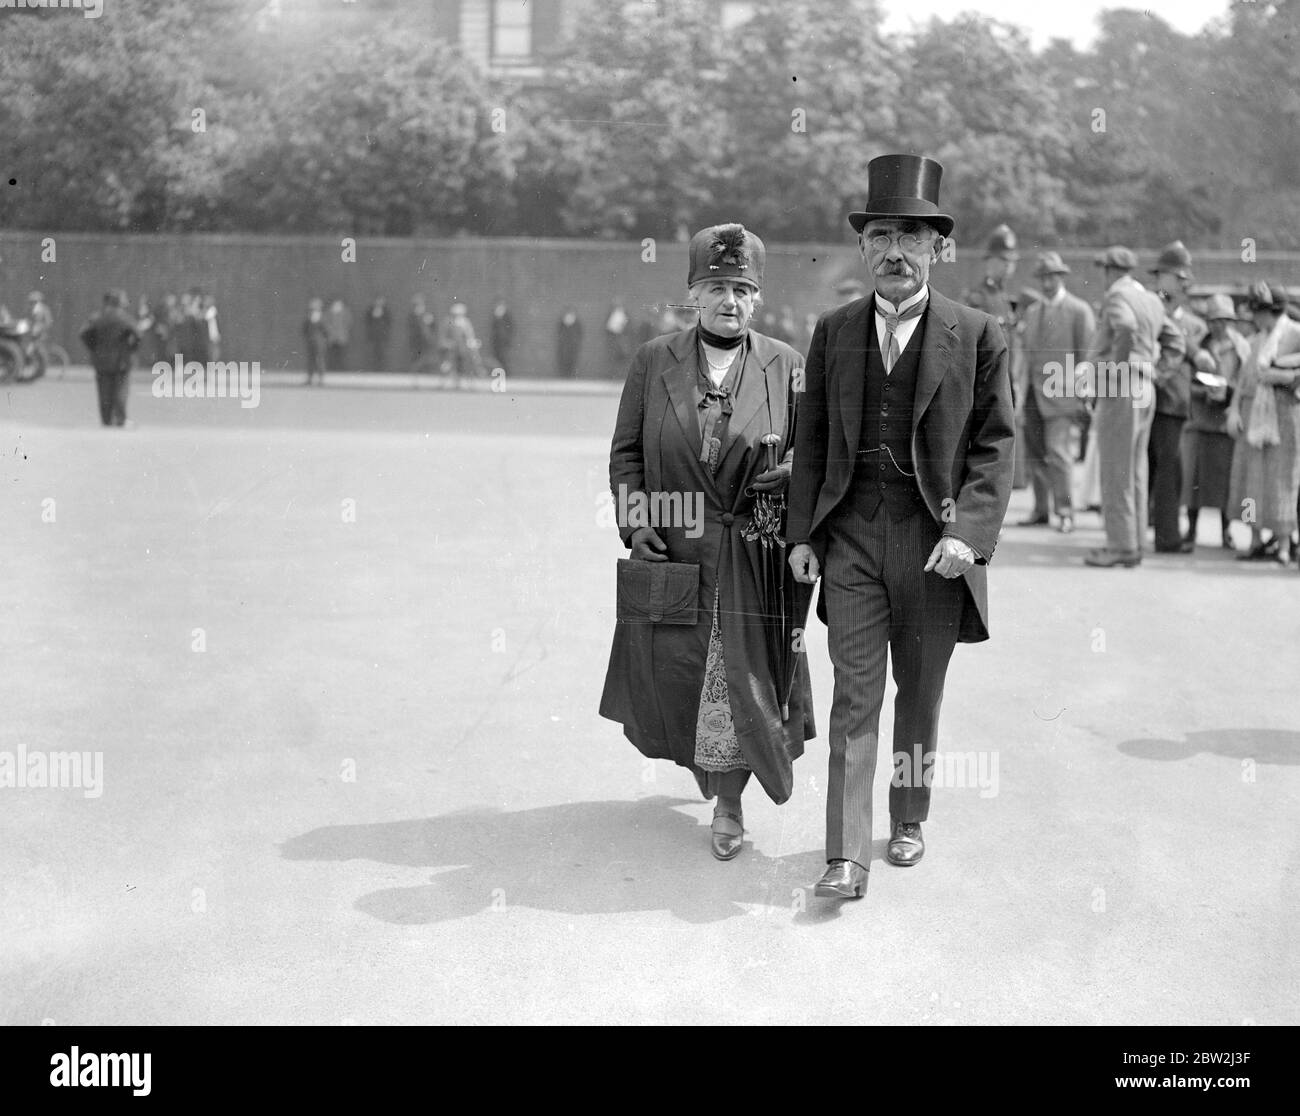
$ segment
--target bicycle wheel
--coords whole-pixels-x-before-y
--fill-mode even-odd
[[[59,345],[50,345],[45,349],[46,361],[46,376],[53,379],[61,379],[66,372],[69,362],[68,353]]]
[[[0,382],[6,382],[17,377],[24,364],[24,356],[20,347],[10,342],[0,340]]]

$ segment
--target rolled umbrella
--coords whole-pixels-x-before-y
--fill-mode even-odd
[[[786,503],[784,493],[755,492],[751,520],[742,530],[742,537],[757,547],[758,582],[761,599],[765,640],[783,722],[789,720],[789,700],[801,650],[795,650],[811,602],[811,587],[797,584],[786,560],[786,543],[784,538]],[[766,469],[775,469],[779,463],[781,435],[770,433],[760,439],[766,453]]]

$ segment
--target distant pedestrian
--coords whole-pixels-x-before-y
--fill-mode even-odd
[[[448,316],[443,320],[438,336],[438,343],[441,365],[453,388],[460,389],[462,376],[476,375],[481,365],[478,340],[469,317],[466,303],[456,301],[450,308]]]
[[[325,322],[327,338],[327,367],[332,371],[345,371],[348,365],[348,349],[350,344],[353,319],[351,310],[341,298],[333,298],[325,315]]]
[[[511,352],[514,344],[515,326],[513,315],[504,299],[499,299],[494,307],[490,330],[490,343],[494,366],[501,369],[509,375],[511,366]]]
[[[1200,508],[1216,508],[1220,514],[1221,542],[1224,549],[1233,549],[1228,526],[1237,513],[1230,505],[1230,483],[1234,444],[1227,427],[1227,413],[1243,366],[1249,355],[1249,344],[1234,327],[1236,317],[1231,300],[1225,295],[1213,295],[1206,309],[1209,333],[1196,355],[1197,373],[1190,387],[1190,418],[1184,435],[1187,451],[1183,501],[1187,506],[1188,526],[1185,538],[1189,551],[1195,544]],[[1208,358],[1208,368],[1201,358]]]
[[[1300,324],[1286,314],[1286,294],[1278,285],[1261,282],[1252,286],[1251,305],[1257,331],[1251,340],[1249,353],[1241,371],[1238,388],[1228,408],[1227,429],[1236,438],[1231,501],[1251,527],[1251,547],[1238,557],[1243,560],[1274,560],[1286,565],[1290,557],[1291,533],[1296,530],[1298,493],[1300,489],[1300,410],[1294,393],[1300,374]]]
[[[611,304],[604,327],[606,342],[606,362],[607,374],[610,378],[617,379],[625,375],[632,351],[631,340],[628,329],[630,319],[621,299],[615,299]]]
[[[207,327],[209,350],[209,361],[221,361],[222,337],[218,320],[218,313],[214,297],[210,294],[203,294],[201,303],[202,314]]]
[[[1190,390],[1194,373],[1194,360],[1208,331],[1207,325],[1188,305],[1187,290],[1192,280],[1191,255],[1181,241],[1174,241],[1163,249],[1151,272],[1156,290],[1165,305],[1168,320],[1181,332],[1184,342],[1184,353],[1171,360],[1162,360],[1156,369],[1156,407],[1148,447],[1151,513],[1155,550],[1162,553],[1189,553],[1194,546],[1180,531],[1179,511],[1183,492],[1183,435],[1190,411]]]
[[[562,378],[574,378],[577,373],[582,345],[583,327],[575,309],[570,305],[564,310],[557,327],[556,375]]]
[[[1097,375],[1094,420],[1096,426],[1103,516],[1108,544],[1087,554],[1085,564],[1098,567],[1135,567],[1142,561],[1148,513],[1148,471],[1147,448],[1154,413],[1149,372],[1161,357],[1161,337],[1166,323],[1162,300],[1130,275],[1137,267],[1137,256],[1125,246],[1111,246],[1096,261],[1104,275],[1105,299],[1099,326],[1089,349],[1093,368],[1102,360],[1128,374],[1123,384]]]
[[[132,358],[140,339],[135,322],[128,312],[129,300],[125,290],[112,290],[105,294],[101,310],[90,319],[78,336],[89,352],[95,372],[100,415],[103,426],[125,426],[127,399]]]
[[[366,313],[365,326],[365,335],[371,371],[388,371],[388,354],[391,331],[391,318],[385,298],[379,297],[372,302]]]
[[[309,299],[307,315],[303,325],[307,371],[306,385],[310,385],[314,379],[322,385],[327,362],[329,337],[322,299],[317,298]]]
[[[411,308],[407,316],[407,338],[409,369],[412,373],[418,375],[433,363],[436,339],[432,316],[422,295],[414,295],[411,301]]]
[[[194,290],[182,294],[179,305],[179,322],[173,333],[173,342],[176,357],[183,362],[197,362],[205,365],[210,359],[210,334],[207,322],[203,315],[201,296]]]
[[[1022,347],[1026,383],[1021,405],[1027,464],[1034,494],[1034,507],[1029,517],[1017,523],[1022,527],[1049,523],[1053,505],[1058,518],[1058,528],[1063,534],[1073,531],[1072,479],[1074,455],[1071,445],[1085,408],[1072,370],[1086,358],[1096,319],[1087,303],[1067,290],[1064,277],[1071,271],[1057,252],[1046,252],[1039,255],[1035,269],[1045,297],[1032,303],[1024,313]]]

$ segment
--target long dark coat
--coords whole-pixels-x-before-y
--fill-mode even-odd
[[[777,804],[787,801],[793,789],[792,763],[815,733],[806,655],[800,653],[786,722],[781,716],[764,628],[759,618],[759,544],[742,539],[754,502],[744,491],[765,468],[761,436],[773,431],[783,435],[781,454],[789,452],[793,409],[792,379],[804,362],[788,345],[752,331],[716,476],[700,462],[701,435],[693,385],[700,374],[696,328],[646,341],[635,353],[622,395],[611,451],[610,480],[616,503],[632,492],[702,493],[702,533],[691,539],[684,525],[656,527],[672,561],[700,564],[699,621],[693,626],[617,624],[599,714],[623,724],[626,737],[647,757],[670,759],[694,771],[695,733],[714,604],[717,595],[730,701],[738,741],[752,772]],[[620,532],[626,546],[636,525],[620,521]]]
[[[964,541],[975,551],[975,565],[962,576],[968,594],[959,630],[961,643],[988,640],[987,564],[991,561],[1010,496],[1015,436],[1006,341],[1002,330],[988,314],[958,304],[932,289],[913,402],[911,449],[919,492],[942,533]],[[805,392],[800,400],[789,501],[788,542],[809,544],[824,567],[826,550],[825,523],[849,491],[861,431],[865,392],[865,357],[875,304],[871,295],[828,312],[818,321],[809,353]],[[818,615],[825,621],[825,596],[819,596]]]

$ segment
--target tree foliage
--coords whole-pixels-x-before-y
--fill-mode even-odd
[[[748,21],[723,27],[717,5],[696,0],[585,4],[544,83],[521,86],[487,76],[434,34],[415,0],[390,0],[348,35],[300,36],[267,19],[271,0],[210,0],[188,7],[165,0],[132,0],[89,22],[54,11],[5,16],[0,42],[0,132],[10,187],[0,194],[0,225],[57,230],[249,230],[397,235],[457,233],[672,238],[716,220],[742,219],[773,240],[838,240],[846,211],[862,201],[869,158],[890,149],[931,153],[946,165],[942,199],[965,239],[1007,220],[1025,239],[1159,244],[1176,237],[1234,247],[1247,235],[1273,247],[1300,247],[1300,58],[1300,0],[1236,0],[1227,18],[1192,37],[1141,11],[1106,11],[1094,47],[1082,52],[1059,40],[1038,51],[1013,25],[967,15],[890,37],[882,33],[880,0],[754,0]]]

